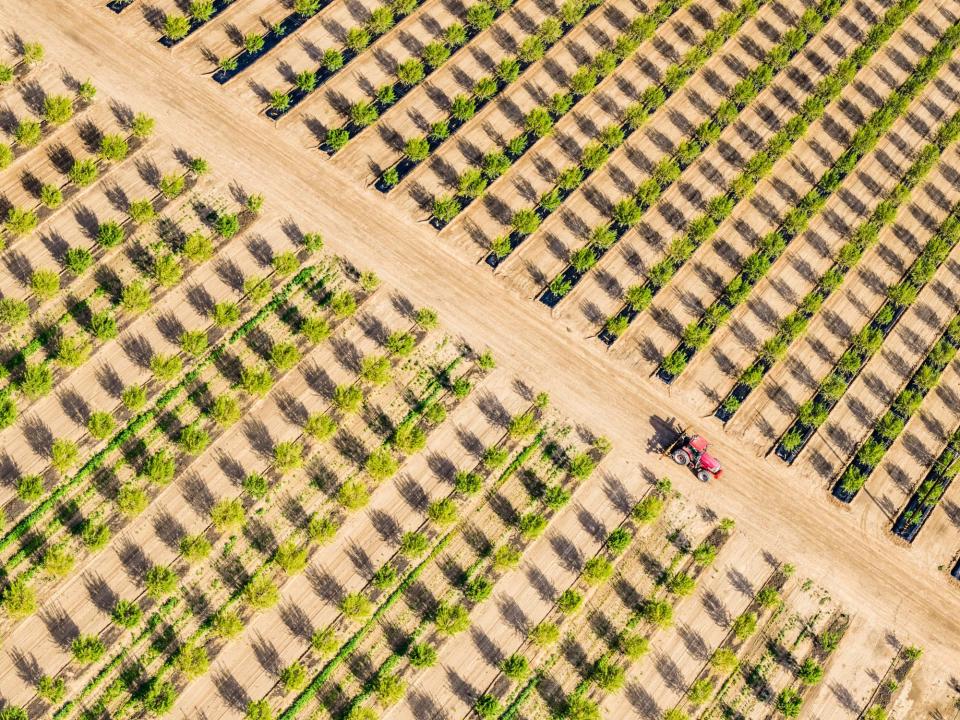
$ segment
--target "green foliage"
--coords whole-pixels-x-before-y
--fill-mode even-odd
[[[408,655],[411,665],[416,668],[426,668],[434,666],[437,661],[437,651],[433,646],[427,643],[416,643],[409,648]]]
[[[97,179],[99,175],[99,170],[97,164],[93,159],[88,158],[86,159],[80,159],[75,161],[67,174],[70,181],[81,188],[87,187],[93,184]]]
[[[556,604],[558,609],[565,614],[572,614],[579,610],[582,604],[583,600],[582,594],[571,588],[563,591],[557,599]]]
[[[618,636],[617,643],[620,650],[630,661],[635,661],[646,655],[649,651],[650,644],[648,639],[643,634],[635,632],[624,631]]]
[[[18,145],[27,148],[32,148],[38,144],[42,136],[42,129],[40,123],[30,119],[20,121],[17,125],[14,131],[14,137]]]
[[[673,609],[671,605],[665,601],[661,600],[648,600],[643,605],[641,611],[641,616],[648,622],[660,628],[667,628],[672,624],[673,618]]]
[[[258,473],[250,473],[245,476],[242,482],[242,486],[245,492],[253,498],[259,500],[266,496],[270,488],[268,481],[264,476]]]
[[[119,510],[127,517],[135,517],[144,511],[149,503],[149,499],[145,491],[133,482],[127,482],[122,485],[118,491],[116,502]]]
[[[265,699],[250,701],[246,707],[245,720],[274,720],[273,713],[268,701]]]
[[[442,498],[430,503],[427,510],[427,515],[430,520],[441,527],[449,526],[457,521],[457,507],[451,498]]]
[[[785,717],[794,718],[799,716],[802,703],[802,698],[798,691],[791,688],[785,688],[778,694],[775,702],[775,706],[778,712]]]
[[[289,576],[297,574],[303,571],[306,567],[308,559],[308,551],[307,547],[299,547],[294,540],[287,540],[279,545],[275,553],[274,562]]]
[[[103,411],[93,411],[90,416],[87,423],[88,432],[95,438],[99,440],[107,439],[113,432],[116,425],[114,418],[109,412]]]
[[[529,638],[531,642],[539,647],[544,648],[548,647],[554,644],[559,640],[560,634],[559,628],[553,623],[544,621],[532,628],[529,633]]]
[[[213,242],[210,238],[200,231],[196,231],[189,234],[185,240],[182,253],[190,262],[201,263],[210,259],[214,253],[214,246]]]
[[[108,525],[88,518],[81,524],[81,539],[85,546],[92,552],[96,552],[104,548],[110,540],[111,534]]]
[[[355,297],[349,292],[344,290],[334,293],[331,297],[329,303],[330,308],[334,315],[340,318],[345,318],[354,314],[357,307]]]
[[[286,277],[291,275],[299,269],[300,263],[295,253],[289,251],[276,254],[271,262],[272,268],[279,277]]]
[[[41,301],[48,300],[55,296],[60,291],[60,281],[59,274],[53,270],[40,269],[33,272],[30,278],[30,283],[31,289]]]
[[[374,683],[374,690],[378,704],[385,708],[396,704],[402,698],[406,691],[406,684],[398,675],[392,674],[379,674]]]
[[[156,378],[162,382],[169,382],[175,379],[183,371],[183,366],[181,358],[176,355],[171,355],[155,354],[150,361],[150,368]]]
[[[695,580],[691,576],[684,572],[677,572],[669,577],[666,583],[668,591],[680,597],[688,596],[693,592],[696,586]]]
[[[823,676],[824,672],[823,667],[812,658],[806,658],[797,671],[797,675],[803,684],[808,685],[813,685],[819,683]]]
[[[371,579],[371,583],[377,588],[381,590],[385,590],[393,586],[397,582],[398,574],[395,566],[387,562],[376,570]]]
[[[328,439],[337,431],[338,425],[335,419],[324,413],[315,413],[310,415],[304,425],[304,432],[308,435],[317,440],[322,442]]]
[[[74,660],[81,665],[88,665],[97,661],[102,657],[105,652],[105,648],[104,644],[100,638],[94,635],[80,635],[71,642],[71,653]]]
[[[128,213],[133,221],[138,224],[142,224],[151,221],[157,216],[153,205],[150,199],[133,200],[128,207]]]
[[[735,636],[740,640],[745,640],[756,632],[757,625],[757,615],[753,612],[746,612],[736,618],[732,628]]]
[[[169,681],[161,681],[163,682],[152,683],[146,693],[143,700],[143,704],[148,713],[155,716],[160,716],[168,713],[173,707],[177,698],[177,691],[175,686]]]
[[[135,412],[143,408],[147,403],[147,393],[146,389],[139,385],[131,385],[125,388],[120,395],[120,400],[129,411]]]
[[[364,465],[366,472],[376,481],[382,481],[391,477],[396,473],[399,466],[397,461],[393,456],[389,449],[384,446],[373,451],[368,457]]]
[[[147,594],[151,599],[158,600],[176,591],[179,580],[177,573],[170,567],[159,565],[154,565],[147,572],[145,578],[145,583]]]
[[[371,615],[373,611],[373,606],[369,599],[363,594],[358,592],[348,594],[340,601],[340,611],[349,619],[356,621],[365,619]]]
[[[566,699],[565,716],[568,720],[601,720],[601,715],[597,704],[583,695],[572,695]]]
[[[163,35],[173,41],[178,41],[186,37],[190,30],[190,23],[187,17],[182,15],[168,14],[164,17],[163,26]]]
[[[182,194],[185,188],[185,180],[184,176],[177,174],[166,174],[161,177],[158,188],[163,196],[167,199],[173,199]]]
[[[0,323],[16,327],[25,321],[29,315],[30,311],[29,305],[26,302],[12,298],[2,298],[0,301]]]
[[[739,661],[735,652],[728,648],[718,648],[711,657],[710,662],[711,667],[722,673],[727,674],[732,673],[739,665]]]
[[[93,263],[93,257],[89,250],[85,248],[76,247],[68,249],[64,256],[64,266],[75,276],[81,276]]]
[[[40,201],[46,208],[55,209],[61,206],[64,198],[61,191],[58,186],[50,184],[45,184],[41,187],[40,194]]]
[[[335,633],[330,627],[313,632],[310,641],[311,649],[321,657],[327,657],[333,654],[341,644]]]
[[[179,257],[171,253],[165,253],[157,256],[154,260],[151,275],[154,281],[163,287],[170,288],[178,284],[182,278],[183,274],[183,269]]]
[[[44,490],[43,478],[39,475],[27,474],[29,475],[23,475],[16,480],[16,488],[18,497],[25,502],[31,503],[43,496]]]
[[[307,684],[308,678],[305,666],[299,661],[295,661],[281,670],[280,679],[285,692],[300,692]]]
[[[366,506],[369,501],[369,492],[365,484],[360,480],[346,480],[340,487],[337,493],[337,499],[340,504],[348,510],[358,510]]]
[[[16,621],[32,615],[36,609],[36,596],[34,590],[29,586],[25,577],[19,576],[10,582],[2,592],[2,606],[12,620]]]
[[[244,367],[241,371],[240,386],[248,393],[255,396],[262,397],[266,396],[273,386],[274,380],[269,368],[262,364],[257,366]]]
[[[129,147],[126,139],[123,135],[117,134],[105,134],[101,139],[98,154],[101,159],[112,162],[121,162],[126,158],[129,152]]]
[[[499,717],[502,713],[503,709],[498,699],[494,696],[490,694],[485,693],[478,696],[473,706],[474,712],[481,718],[486,720]]]
[[[201,645],[196,645],[188,642],[181,646],[176,655],[175,660],[175,664],[178,670],[189,680],[191,680],[201,676],[207,672],[209,668],[209,659],[205,648]]]
[[[77,461],[79,452],[75,442],[66,438],[61,438],[54,441],[51,447],[51,464],[61,475],[74,466]]]
[[[307,528],[307,533],[310,541],[320,544],[324,544],[330,541],[334,536],[339,527],[339,522],[334,515],[321,515],[318,513],[312,516]]]
[[[202,533],[194,535],[187,535],[182,538],[179,543],[179,548],[182,555],[188,563],[193,564],[203,560],[208,557],[212,549],[209,541]]]
[[[512,568],[517,566],[521,557],[520,551],[507,544],[505,544],[497,548],[493,555],[493,567],[497,570],[503,570]]]
[[[211,520],[217,530],[221,532],[228,530],[236,530],[242,528],[246,522],[246,515],[242,502],[238,499],[224,499],[217,502],[211,509]]]
[[[244,627],[243,621],[235,612],[227,610],[220,610],[213,618],[211,622],[211,631],[214,637],[229,640],[239,635],[242,631]]]
[[[464,606],[457,604],[452,604],[445,602],[441,602],[438,606],[434,614],[434,623],[437,630],[441,635],[451,636],[464,632],[470,625],[469,614]]]
[[[42,561],[42,568],[44,573],[48,576],[54,578],[62,578],[67,576],[73,568],[75,563],[75,558],[65,545],[61,544],[50,547],[44,554]]]
[[[464,594],[467,599],[475,603],[479,603],[484,601],[490,597],[493,589],[493,582],[488,578],[482,575],[480,575],[469,580],[464,587]]]
[[[609,580],[613,573],[613,565],[605,558],[598,556],[587,561],[584,566],[583,573],[584,580],[591,585],[595,585],[600,584]]]
[[[415,531],[408,531],[401,536],[400,553],[409,558],[414,558],[419,557],[425,554],[429,548],[429,540],[423,533]]]
[[[59,364],[66,367],[73,368],[82,366],[89,358],[92,350],[90,342],[86,337],[79,335],[61,338],[57,351],[56,359]]]
[[[53,384],[53,374],[48,364],[39,363],[37,364],[27,364],[24,369],[20,384],[20,389],[29,399],[35,400],[48,394],[52,390]]]
[[[219,236],[225,239],[230,239],[236,236],[240,229],[240,222],[239,217],[235,214],[223,213],[218,215],[214,223],[214,229]]]
[[[47,702],[54,704],[61,702],[66,695],[66,686],[64,678],[60,677],[55,678],[45,675],[39,679],[37,686],[37,694]],[[13,714],[0,715],[5,720],[14,720],[17,716]],[[9,707],[4,710],[10,710],[14,708]],[[21,717],[26,720],[26,714]]]
[[[592,681],[601,689],[608,692],[616,692],[623,687],[625,680],[625,668],[621,665],[602,655],[596,662],[592,668],[590,676]]]
[[[279,601],[279,590],[275,583],[268,577],[264,576],[258,576],[249,583],[244,589],[243,594],[243,599],[254,611],[267,610],[274,607]]]

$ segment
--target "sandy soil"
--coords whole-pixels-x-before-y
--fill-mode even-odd
[[[756,546],[789,559],[833,593],[877,639],[892,631],[901,641],[924,646],[923,674],[930,682],[906,697],[916,697],[913,713],[941,701],[955,660],[960,600],[937,567],[951,560],[942,546],[905,548],[889,543],[885,524],[873,522],[881,511],[870,502],[844,513],[825,502],[819,482],[801,467],[786,468],[755,456],[739,439],[724,436],[714,424],[706,424],[727,472],[721,481],[704,487],[648,452],[651,440],[663,432],[663,420],[674,415],[687,425],[700,424],[697,410],[639,373],[632,364],[579,339],[578,334],[559,333],[545,310],[521,300],[483,267],[473,266],[425,225],[412,222],[405,211],[384,203],[379,193],[358,189],[349,175],[282,132],[206,78],[185,71],[178,57],[146,39],[140,22],[91,4],[64,6],[51,0],[38,0],[30,14],[0,7],[1,24],[47,45],[49,61],[62,64],[79,77],[93,76],[102,93],[158,117],[158,143],[183,146],[210,159],[218,173],[253,191],[263,192],[279,215],[292,217],[300,226],[323,230],[329,247],[350,257],[359,266],[373,269],[417,305],[437,306],[446,327],[477,347],[490,347],[506,372],[533,379],[550,393],[559,411],[612,438],[615,448],[605,465],[634,494],[647,482],[643,474],[671,474],[690,499],[737,519],[739,531]],[[582,506],[598,523],[613,523],[619,512],[604,494],[587,487]],[[956,532],[939,509],[924,532],[953,538]],[[862,668],[874,650],[867,644],[850,656],[850,667]],[[870,682],[853,671],[851,693],[864,694]],[[73,620],[84,625],[98,613],[88,605]],[[222,707],[220,696],[196,695],[196,702]],[[270,677],[251,663],[249,670],[266,686]],[[945,10],[960,15],[957,3],[945,3]],[[136,63],[117,63],[115,58],[136,56]],[[829,717],[836,705],[826,705],[823,717]]]

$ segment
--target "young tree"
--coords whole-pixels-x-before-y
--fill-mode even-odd
[[[437,661],[437,650],[431,645],[425,642],[413,644],[408,651],[408,656],[412,665],[416,668],[425,668],[434,666]]]
[[[224,428],[229,427],[236,423],[241,418],[241,409],[238,401],[235,396],[228,394],[224,394],[217,397],[214,401],[210,409],[210,413],[217,424]]]
[[[53,704],[61,702],[64,698],[66,694],[66,686],[64,678],[60,677],[54,678],[44,674],[37,683],[37,694],[47,702]],[[17,716],[13,714],[8,714],[3,720],[14,720]],[[22,716],[23,720],[27,718],[25,712]],[[7,710],[13,709],[8,706]]]
[[[217,502],[211,510],[211,520],[218,531],[222,532],[227,530],[234,531],[242,528],[246,522],[246,515],[243,505],[239,499],[225,499]]]
[[[77,277],[83,274],[93,263],[93,257],[90,251],[85,248],[76,247],[68,249],[64,257],[64,266],[72,274]]]
[[[36,611],[36,598],[34,590],[27,583],[27,579],[19,575],[12,580],[2,592],[2,606],[9,616],[14,621],[27,617]]]
[[[229,640],[235,637],[241,633],[244,627],[243,622],[239,616],[234,612],[226,610],[222,610],[214,616],[211,625],[211,632],[216,637]]]
[[[441,635],[452,636],[461,633],[467,629],[470,625],[469,613],[464,606],[457,604],[452,604],[442,601],[438,606],[434,614],[434,623],[437,630]]]
[[[266,610],[275,606],[279,601],[279,590],[276,585],[269,577],[263,576],[258,576],[245,587],[243,594],[244,599],[251,608],[255,610]]]
[[[340,611],[349,619],[357,621],[368,618],[373,611],[373,605],[366,596],[359,592],[347,594],[340,603]]]
[[[71,653],[74,660],[81,665],[88,665],[99,660],[103,655],[105,651],[105,646],[98,636],[94,635],[80,635],[71,642]]]
[[[185,675],[187,679],[192,680],[206,673],[209,668],[209,660],[206,649],[201,645],[196,645],[190,642],[188,642],[181,646],[176,655],[175,663],[178,670]]]
[[[121,396],[121,401],[127,409],[134,412],[140,410],[146,404],[147,396],[146,391],[142,386],[136,385],[131,385],[123,390]]]
[[[335,419],[324,413],[314,413],[309,416],[304,426],[304,432],[308,435],[317,440],[322,442],[328,439],[337,431],[338,425]]]
[[[177,573],[170,567],[159,565],[154,565],[147,572],[145,578],[145,583],[148,597],[158,600],[176,591],[179,580]]]
[[[181,538],[179,545],[180,552],[188,563],[193,564],[202,560],[209,556],[212,548],[209,541],[202,533],[194,535],[187,535]]]
[[[135,517],[145,510],[149,502],[147,494],[143,489],[133,482],[127,482],[122,485],[118,491],[116,502],[119,510],[127,517]]]
[[[167,14],[164,19],[163,26],[163,35],[171,41],[178,41],[186,37],[190,30],[190,22],[185,16],[181,15]]]
[[[73,164],[68,173],[68,179],[82,189],[93,184],[97,179],[99,175],[99,169],[94,160],[90,158],[76,160]]]
[[[44,554],[42,564],[42,569],[49,577],[56,578],[62,578],[67,576],[74,567],[75,559],[73,555],[64,544],[51,546]]]
[[[308,678],[305,666],[300,661],[296,661],[291,664],[283,668],[280,674],[280,680],[283,685],[285,692],[299,692],[306,686]]]
[[[117,600],[110,615],[110,619],[116,624],[124,629],[129,630],[140,624],[140,621],[143,617],[143,612],[138,604],[132,600]]]
[[[340,642],[332,628],[326,628],[324,629],[315,631],[311,637],[310,641],[311,649],[315,652],[322,658],[332,656],[340,646]]]
[[[129,152],[129,146],[125,136],[118,134],[105,134],[101,139],[98,152],[98,156],[105,161],[114,162],[121,162],[126,158]]]
[[[30,279],[30,286],[35,295],[42,301],[48,300],[55,296],[60,290],[60,280],[59,275],[55,270],[40,269],[33,272]]]
[[[142,140],[148,138],[153,133],[155,125],[155,119],[141,112],[136,114],[131,121],[130,128],[132,134],[137,138]]]
[[[53,384],[53,374],[48,364],[42,363],[35,364],[26,364],[20,384],[20,389],[30,400],[35,400],[48,394],[52,390]]]

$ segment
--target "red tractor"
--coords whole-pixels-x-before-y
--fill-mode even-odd
[[[702,482],[720,478],[723,472],[720,462],[707,452],[709,442],[702,436],[689,434],[681,429],[675,440],[666,447],[665,454],[669,454],[677,464],[690,467]]]

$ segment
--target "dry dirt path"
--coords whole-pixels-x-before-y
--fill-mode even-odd
[[[55,0],[37,0],[27,14],[11,3],[0,8],[0,24],[44,43],[51,55],[77,75],[94,77],[101,92],[156,116],[163,137],[185,143],[211,160],[218,172],[266,195],[271,203],[288,208],[302,225],[322,228],[332,249],[347,255],[358,265],[375,269],[388,283],[403,290],[415,304],[439,308],[446,326],[477,346],[488,346],[510,371],[537,380],[563,412],[612,438],[615,448],[608,461],[611,471],[633,468],[666,417],[675,415],[688,424],[705,424],[626,363],[554,330],[545,311],[505,292],[485,268],[471,266],[446,251],[426,224],[417,224],[385,205],[379,197],[359,190],[321,157],[294,145],[250,109],[236,106],[206,79],[184,73],[160,45],[143,43],[120,17],[92,2],[65,5]],[[708,502],[719,514],[735,517],[741,530],[765,548],[773,547],[830,587],[841,602],[869,622],[892,629],[927,650],[926,670],[945,673],[956,658],[955,639],[960,631],[960,600],[935,568],[945,560],[891,545],[876,533],[863,532],[858,521],[880,511],[870,504],[862,504],[853,518],[829,505],[817,482],[796,469],[788,469],[744,453],[742,443],[723,438],[718,426],[711,423],[707,429],[728,469],[722,482],[702,487],[676,472],[682,492]],[[664,474],[669,466],[646,454],[643,461],[655,473]],[[960,2],[947,2],[946,11],[960,16]]]

